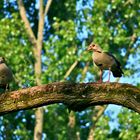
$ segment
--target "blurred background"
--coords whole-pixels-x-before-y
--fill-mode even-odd
[[[5,57],[7,64],[12,70],[14,74],[16,84],[13,82],[10,89],[14,90],[59,81],[84,82],[96,82],[99,78],[99,69],[94,65],[91,57],[92,53],[86,50],[88,46],[92,41],[98,44],[106,51],[112,52],[121,63],[125,75],[119,79],[116,79],[111,76],[111,82],[117,81],[121,83],[128,83],[140,87],[140,4],[139,0],[106,0],[102,1],[98,0],[16,0],[0,0],[0,56]],[[37,109],[15,112],[0,117],[0,140],[29,140],[33,139],[40,140],[106,140],[140,140],[140,115],[133,111],[123,107],[115,105],[110,105],[91,107],[81,112],[68,112],[67,107],[62,104],[54,104]],[[103,76],[104,81],[106,81],[108,74],[106,71]],[[36,118],[39,117],[39,126],[38,126]],[[36,138],[37,132],[40,132],[40,136]]]

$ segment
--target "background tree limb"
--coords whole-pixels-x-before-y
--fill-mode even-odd
[[[90,106],[97,105],[110,104],[114,104],[121,105],[125,107],[129,108],[139,113],[140,113],[140,89],[134,86],[128,84],[112,83],[104,83],[100,84],[94,83],[69,83],[60,82],[56,83],[53,83],[45,85],[37,86],[25,89],[23,89],[16,91],[8,92],[0,95],[0,107],[1,105],[0,111],[0,115],[2,115],[15,111],[28,109],[56,103],[62,103],[66,104],[69,108],[74,110],[76,111],[80,111]]]
[[[26,12],[23,1],[21,0],[17,0],[18,5],[19,9],[20,15],[25,25],[26,30],[29,36],[29,38],[31,42],[35,47],[36,45],[36,38],[33,32],[28,19],[26,15]]]
[[[48,0],[45,8],[44,16],[46,16],[47,15],[52,2],[52,0]]]

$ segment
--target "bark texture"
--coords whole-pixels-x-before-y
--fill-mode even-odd
[[[121,105],[125,107],[129,108],[139,113],[140,113],[140,89],[134,86],[128,84],[112,83],[104,83],[100,84],[94,83],[74,83],[56,82],[58,83],[53,83],[45,85],[37,86],[25,89],[21,89],[21,90],[4,93],[0,95],[0,115],[4,115],[4,114],[20,110],[23,110],[42,106],[57,103],[63,103],[68,106],[68,108],[73,110],[76,111],[81,111],[85,109],[90,106],[100,105],[107,104],[114,104]]]
[[[42,71],[41,60],[41,53],[42,49],[43,37],[44,21],[44,15],[43,0],[40,0],[39,3],[39,20],[38,27],[37,42],[36,46],[38,47],[34,47],[34,51],[35,61],[36,59],[34,66],[36,80],[36,84],[39,85],[41,85],[41,75]],[[43,123],[44,109],[40,107],[41,108],[37,108],[35,112],[35,116],[36,120],[35,119],[34,135],[34,140],[40,140],[42,139]]]

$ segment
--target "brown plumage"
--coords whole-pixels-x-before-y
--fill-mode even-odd
[[[5,63],[5,59],[2,57],[0,57],[0,88],[5,90],[9,87],[9,83],[13,80],[13,75],[11,70]]]
[[[123,73],[123,71],[121,69],[121,65],[119,61],[111,54],[107,52],[103,52],[102,50],[97,44],[91,43],[88,48],[89,51],[93,51],[94,52],[92,56],[93,61],[100,69],[101,74],[100,75],[100,82],[102,82],[102,78],[103,70],[109,70],[109,74],[108,83],[110,80],[110,71],[112,71],[114,77],[121,77]]]

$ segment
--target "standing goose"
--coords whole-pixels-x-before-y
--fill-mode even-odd
[[[103,52],[102,50],[97,44],[91,43],[88,48],[89,51],[93,51],[93,53],[92,57],[93,61],[100,69],[100,81],[98,82],[102,82],[103,69],[104,70],[109,70],[109,77],[107,82],[110,82],[110,75],[112,70],[112,72],[114,77],[121,77],[123,73],[123,71],[122,71],[120,66],[121,66],[120,62],[111,54],[107,52]]]

